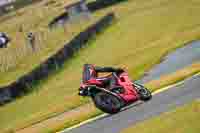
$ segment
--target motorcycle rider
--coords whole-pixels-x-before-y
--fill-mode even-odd
[[[111,85],[115,83],[113,83],[114,81],[114,77],[111,75],[102,77],[98,77],[99,73],[105,73],[116,72],[114,73],[118,74],[124,71],[123,69],[119,68],[108,67],[104,67],[96,66],[92,64],[84,64],[83,71],[83,79],[82,77],[83,83],[89,82],[87,81],[91,81],[93,80],[94,82],[98,82],[98,80],[100,84],[103,84],[101,85],[105,87],[108,86],[113,86]]]

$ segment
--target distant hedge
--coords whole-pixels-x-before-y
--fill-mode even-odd
[[[32,88],[29,86],[31,85],[36,81],[43,79],[49,75],[51,71],[52,71],[56,68],[55,67],[61,66],[65,63],[64,62],[71,58],[75,53],[85,45],[86,45],[90,38],[94,36],[98,33],[102,31],[113,22],[114,18],[115,18],[114,13],[110,13],[103,17],[97,22],[86,29],[85,31],[81,32],[70,41],[69,43],[65,44],[63,48],[61,49],[55,54],[50,57],[36,68],[29,73],[19,78],[19,79],[7,86],[3,87],[0,88],[0,105],[3,105],[13,100],[17,97],[23,95],[28,92],[30,92]]]
[[[92,12],[105,8],[106,8],[113,5],[118,4],[122,2],[126,2],[128,0],[98,0],[90,2],[87,4],[88,9]]]

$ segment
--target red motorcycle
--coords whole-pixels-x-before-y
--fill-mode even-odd
[[[135,102],[139,100],[146,101],[150,100],[152,97],[151,92],[146,88],[142,85],[134,82],[130,79],[127,72],[125,71],[119,73],[113,72],[112,71],[112,75],[106,76],[111,78],[112,85],[108,87],[105,87],[101,81],[101,80],[90,79],[82,83],[80,88],[79,89],[79,95],[82,96],[90,96],[94,102],[95,106],[104,112],[111,114],[113,114],[119,112],[122,108]]]

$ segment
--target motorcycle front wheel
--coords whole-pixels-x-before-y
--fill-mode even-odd
[[[140,100],[145,101],[147,101],[151,99],[152,97],[152,95],[150,91],[148,90],[150,89],[148,89],[142,85],[137,83],[133,83],[133,84],[136,88],[140,97]]]

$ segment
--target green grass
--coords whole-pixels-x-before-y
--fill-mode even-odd
[[[83,109],[87,109],[89,110],[84,110],[82,113],[80,110],[80,112],[74,115],[73,115],[70,117],[67,116],[62,122],[53,122],[55,123],[52,122],[50,126],[49,124],[47,128],[42,128],[38,130],[37,129],[35,130],[43,133],[53,133],[61,131],[61,130],[72,126],[89,119],[99,115],[103,113],[104,112],[102,112],[96,108],[92,107],[90,107],[94,105],[89,104],[90,108],[85,108]],[[29,129],[26,131],[30,131]]]
[[[122,133],[131,133],[135,132],[144,133],[166,133],[170,132],[179,133],[199,133],[200,129],[199,122],[200,124],[200,114],[199,116],[200,110],[200,101],[197,101],[197,100],[192,103],[184,106],[185,107],[180,107],[176,109],[166,113],[161,114],[161,115],[137,124],[128,128],[121,132]]]
[[[92,40],[89,46],[83,49],[64,65],[63,69],[58,71],[40,84],[36,86],[36,90],[30,94],[15,101],[5,106],[0,108],[0,129],[11,129],[30,121],[36,121],[42,118],[46,118],[57,113],[68,110],[86,103],[89,99],[83,99],[77,96],[77,89],[80,83],[82,68],[83,63],[93,63],[99,65],[118,66],[126,66],[131,77],[135,79],[141,76],[147,70],[151,68],[154,64],[158,63],[163,56],[170,51],[182,46],[188,42],[194,40],[199,39],[200,35],[200,17],[199,19],[200,3],[196,0],[187,1],[177,0],[172,1],[166,0],[153,0],[149,1],[143,0],[130,0],[123,3],[101,11],[95,12],[97,16],[113,10],[116,12],[118,18],[116,23],[104,32]],[[9,74],[2,79],[13,79],[17,77],[17,74]],[[21,68],[16,70],[22,70],[20,74],[24,72]]]

